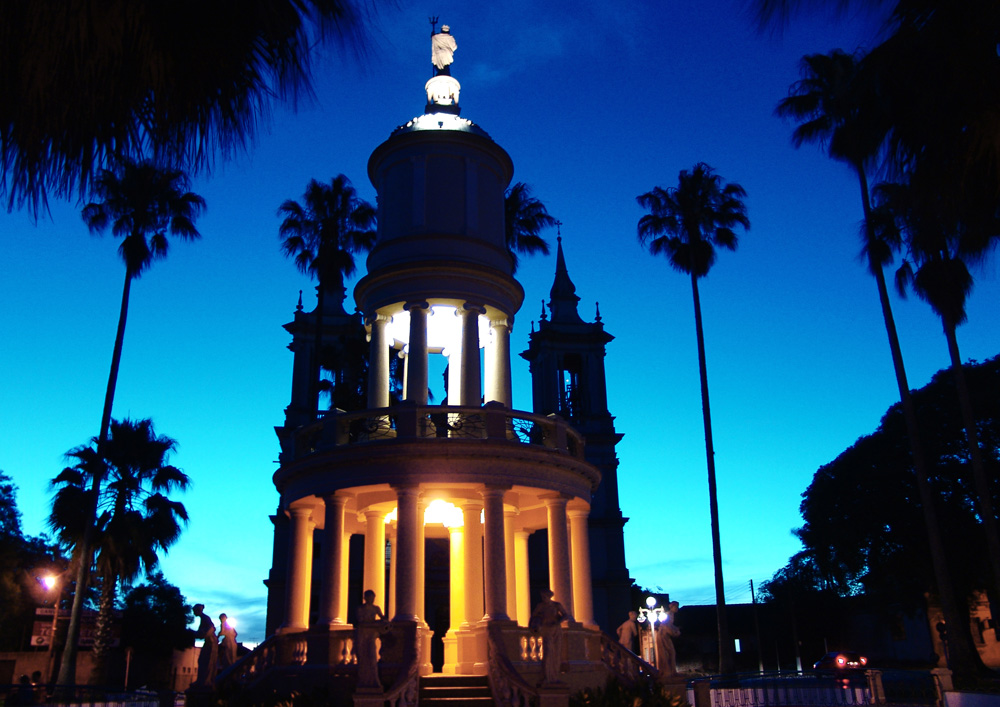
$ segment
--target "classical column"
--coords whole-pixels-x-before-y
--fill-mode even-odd
[[[574,619],[588,626],[595,626],[593,614],[593,600],[588,526],[589,508],[570,507],[567,511],[570,523],[572,580],[573,593]]]
[[[463,627],[466,615],[465,599],[464,530],[463,525],[449,526],[447,528],[449,535],[449,626],[443,639],[444,647],[444,664],[441,672],[448,674],[457,674],[460,668],[458,641],[458,631]]]
[[[420,495],[417,502],[417,508],[418,528],[416,545],[417,565],[417,588],[415,608],[416,616],[426,624],[425,596],[426,590],[425,563],[425,526],[424,521],[427,502]]]
[[[531,533],[527,530],[516,530],[514,545],[515,569],[515,581],[517,597],[516,605],[517,609],[517,620],[520,626],[527,626],[529,621],[532,609],[530,591],[528,540]]]
[[[386,592],[387,594],[385,610],[385,616],[389,618],[395,615],[397,604],[396,592],[397,572],[398,542],[398,528],[394,528],[392,523],[388,523],[386,528],[387,542],[386,544],[389,552],[389,573]]]
[[[428,397],[428,368],[427,319],[429,306],[427,302],[409,302],[404,306],[410,315],[408,351],[406,359],[406,385],[404,399],[420,405],[426,405]]]
[[[483,507],[481,503],[472,500],[461,503],[464,522],[464,583],[466,592],[465,597],[465,622],[469,625],[474,625],[483,619],[484,613],[483,593],[484,589],[483,580],[483,558],[482,549],[483,531],[480,517]]]
[[[423,590],[422,584],[418,588],[419,561],[417,542],[422,519],[418,517],[417,507],[419,495],[419,487],[415,485],[396,487],[398,512],[397,519],[397,540],[398,550],[396,586],[397,606],[393,621],[418,621],[416,611],[417,605],[416,597],[418,589]]]
[[[517,597],[515,546],[515,521],[517,513],[513,508],[509,510],[505,507],[504,512],[505,556],[506,574],[506,590],[507,612],[510,618],[517,622],[519,614],[518,610]]]
[[[375,592],[377,605],[385,605],[385,513],[377,510],[369,510],[365,512],[366,526],[364,546],[364,556],[363,591],[371,590]]]
[[[308,629],[309,602],[312,562],[312,536],[314,525],[312,518],[312,509],[307,507],[292,507],[289,511],[291,529],[290,538],[290,559],[286,589],[286,620],[281,629],[286,632],[304,630]]]
[[[466,617],[465,602],[466,592],[465,590],[464,526],[449,527],[450,573],[449,579],[450,599],[450,624],[449,631],[453,631],[460,627]]]
[[[570,568],[569,543],[566,509],[568,497],[561,494],[549,494],[541,497],[547,508],[547,517],[549,572],[549,588],[553,591],[555,600],[559,601],[572,615],[573,611],[573,601]]]
[[[509,409],[512,405],[511,367],[510,358],[510,329],[506,318],[490,319],[491,331],[492,335],[490,345],[486,350],[486,385],[485,402],[495,401],[500,402]]]
[[[344,496],[330,495],[324,496],[325,508],[325,518],[319,615],[318,621],[320,627],[346,624],[346,617],[340,613],[341,595],[345,589],[344,577],[341,572],[342,564],[342,556],[346,551],[344,547],[345,508],[347,500]]]
[[[485,619],[490,620],[510,620],[507,613],[506,562],[504,516],[503,499],[506,487],[487,486],[481,491],[484,503],[484,527]]]
[[[460,339],[456,339],[447,347],[448,369],[447,401],[449,406],[458,406],[462,405],[462,357],[461,355],[462,347]]]
[[[349,600],[347,578],[349,574],[350,556],[350,544],[352,533],[344,531],[342,546],[343,550],[340,563],[340,575],[342,582],[338,610],[338,615],[344,618],[346,625],[351,623],[348,611]]]
[[[485,309],[478,305],[466,303],[460,311],[462,348],[461,353],[461,404],[465,406],[479,407],[481,403],[482,376],[481,372],[479,346],[479,315],[484,313]]]
[[[386,326],[391,318],[381,314],[376,314],[367,319],[371,327],[370,340],[370,363],[368,385],[368,408],[380,408],[389,406],[389,344],[386,337]]]

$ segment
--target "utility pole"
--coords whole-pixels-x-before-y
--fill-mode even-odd
[[[753,580],[749,579],[749,584],[752,600],[754,621],[757,640],[759,667],[759,671],[762,675],[764,672],[762,646],[759,622],[757,604],[754,588]]]

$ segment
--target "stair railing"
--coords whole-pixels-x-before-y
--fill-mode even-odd
[[[640,658],[606,634],[601,633],[601,661],[624,685],[633,686],[645,678],[655,679],[659,674],[656,668]]]
[[[487,628],[489,682],[495,704],[499,707],[530,707],[533,703],[537,705],[538,690],[525,681],[507,656],[502,627],[490,624]]]

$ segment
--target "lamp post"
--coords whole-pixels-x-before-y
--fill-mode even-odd
[[[60,574],[47,573],[40,578],[42,584],[49,593],[55,590],[55,597],[53,603],[53,614],[50,632],[49,643],[49,653],[47,661],[49,668],[49,673],[48,678],[49,682],[54,682],[55,663],[54,662],[57,625],[60,607],[63,586],[61,581],[62,575]]]
[[[669,616],[668,611],[661,606],[657,606],[655,597],[650,596],[645,599],[646,607],[640,606],[638,610],[639,615],[637,619],[640,625],[649,622],[650,632],[650,639],[655,666],[659,669],[661,669],[659,651],[655,634],[657,624],[668,620]],[[643,651],[644,657],[648,662],[649,655],[649,651]]]

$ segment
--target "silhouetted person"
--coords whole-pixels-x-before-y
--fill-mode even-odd
[[[28,675],[23,673],[19,679],[19,684],[11,694],[6,701],[6,705],[13,705],[17,707],[26,707],[35,704],[35,690]]]

